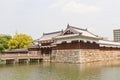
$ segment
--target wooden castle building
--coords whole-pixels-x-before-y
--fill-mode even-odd
[[[0,57],[1,60],[5,60],[9,62],[10,60],[12,63],[19,62],[24,62],[28,63],[32,61],[38,61],[36,62],[43,61],[59,62],[76,63],[93,62],[98,61],[115,60],[120,59],[120,43],[116,42],[108,41],[104,40],[103,38],[96,35],[92,33],[88,30],[87,29],[83,29],[75,27],[68,25],[67,24],[67,28],[65,30],[54,32],[49,33],[45,33],[41,36],[42,37],[36,40],[36,41],[38,44],[31,46],[28,47],[28,49],[18,49],[5,51],[5,52],[6,53],[1,56]]]
[[[68,24],[66,29],[61,31],[48,33],[44,33],[42,37],[39,40],[38,38],[39,47],[40,45],[40,50],[42,55],[46,56],[46,60],[48,61],[57,62],[62,62],[77,63],[88,62],[97,61],[112,60],[119,59],[120,55],[120,43],[109,41],[107,41],[103,40],[103,38],[96,35],[90,32],[86,29],[83,29],[75,27],[69,25]]]

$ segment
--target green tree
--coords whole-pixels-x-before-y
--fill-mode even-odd
[[[1,54],[4,50],[5,49],[3,45],[1,43],[0,46],[0,52]]]
[[[28,46],[33,44],[33,39],[29,36],[25,34],[17,34],[11,39],[10,40],[8,43],[9,49],[16,49],[23,48],[27,48]]]
[[[11,36],[7,35],[4,35],[0,36],[0,53],[1,53],[6,49],[8,49],[8,42],[11,38]]]

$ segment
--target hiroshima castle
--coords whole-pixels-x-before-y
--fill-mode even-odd
[[[80,28],[67,25],[67,28],[64,30],[55,32],[47,33],[43,33],[43,34],[40,38],[35,41],[39,43],[37,45],[29,46],[26,52],[25,53],[23,49],[23,52],[17,51],[14,53],[17,53],[36,54],[36,53],[40,55],[41,56],[45,56],[40,58],[44,61],[56,62],[71,63],[80,63],[89,62],[102,61],[111,60],[115,60],[120,58],[120,43],[111,41],[104,40],[103,38],[98,36],[99,35],[94,34],[91,32],[89,30]],[[14,51],[8,51],[7,54],[13,53]]]

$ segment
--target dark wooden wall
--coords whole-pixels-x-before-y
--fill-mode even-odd
[[[61,44],[58,44],[56,47],[57,50],[66,49],[99,49],[99,44],[95,43],[96,42],[91,43],[89,42],[85,43],[81,41],[79,42],[74,42],[74,41],[70,43],[65,43],[65,42]]]
[[[114,47],[101,47],[98,49],[103,50],[120,50],[120,48]]]
[[[41,49],[39,48],[28,48],[29,51],[39,51]]]

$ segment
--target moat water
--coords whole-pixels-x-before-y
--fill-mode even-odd
[[[48,63],[32,64],[23,64],[7,65],[0,65],[0,80],[120,80],[120,61],[111,61],[113,62],[106,61],[108,62],[97,62],[91,63],[77,64],[55,63]]]

